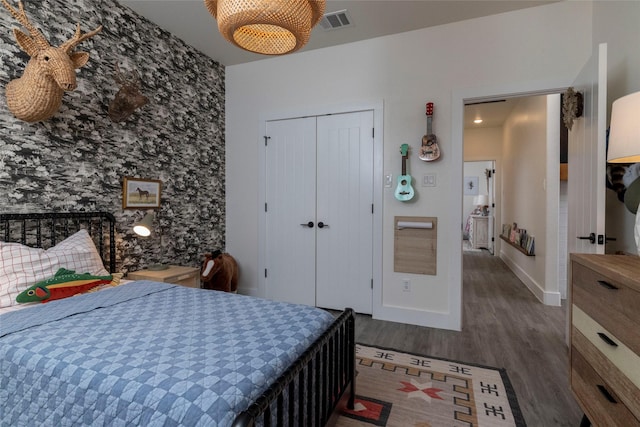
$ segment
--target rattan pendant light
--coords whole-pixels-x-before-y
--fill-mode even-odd
[[[279,55],[293,52],[301,48],[308,42],[312,28],[317,24],[322,17],[325,9],[325,0],[204,0],[208,10],[217,20],[220,33],[230,42],[243,49],[253,52],[269,55]]]

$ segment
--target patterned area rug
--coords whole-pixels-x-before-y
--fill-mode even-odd
[[[479,426],[483,427],[526,426],[515,395],[505,370],[429,357],[424,357],[392,350],[371,347],[358,344],[356,348],[356,367],[357,371],[356,386],[356,405],[353,411],[344,409],[336,424],[341,427],[353,426],[426,427]]]

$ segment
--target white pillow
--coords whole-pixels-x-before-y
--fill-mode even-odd
[[[55,246],[46,250],[38,248],[32,248],[16,243],[10,243],[0,242],[0,308],[12,306],[17,304],[15,300],[18,294],[36,283],[54,276],[58,269],[63,268],[81,273],[89,273],[95,275],[106,275],[110,274],[104,268],[102,261],[93,241],[86,230],[82,229]]]

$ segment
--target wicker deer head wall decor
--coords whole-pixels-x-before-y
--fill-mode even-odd
[[[9,82],[6,87],[6,97],[9,110],[19,119],[29,122],[35,122],[45,120],[51,117],[59,110],[64,92],[73,90],[77,87],[75,70],[80,68],[88,62],[89,54],[85,52],[73,52],[74,48],[80,43],[101,31],[102,25],[88,33],[83,34],[78,23],[74,36],[57,47],[51,46],[40,31],[32,24],[26,15],[22,2],[18,1],[19,11],[14,8],[5,0],[1,0],[4,6],[23,27],[29,31],[28,35],[19,30],[14,28],[14,34],[20,48],[29,55],[30,59],[25,68],[22,76]]]
[[[115,97],[110,103],[108,113],[112,121],[117,123],[125,120],[137,109],[148,103],[148,98],[141,93],[140,88],[140,78],[139,73],[135,70],[126,76],[120,69],[117,62],[115,64],[115,81],[121,86]]]

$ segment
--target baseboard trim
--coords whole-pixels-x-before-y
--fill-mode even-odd
[[[537,299],[544,304],[550,306],[561,306],[561,296],[559,292],[553,292],[545,291],[541,285],[534,279],[516,262],[503,251],[500,252],[500,257],[507,266],[524,284]]]
[[[461,331],[461,326],[458,318],[454,316],[449,312],[439,312],[423,310],[419,310],[414,308],[385,305],[381,307],[375,308],[372,317],[374,319],[434,328]]]

